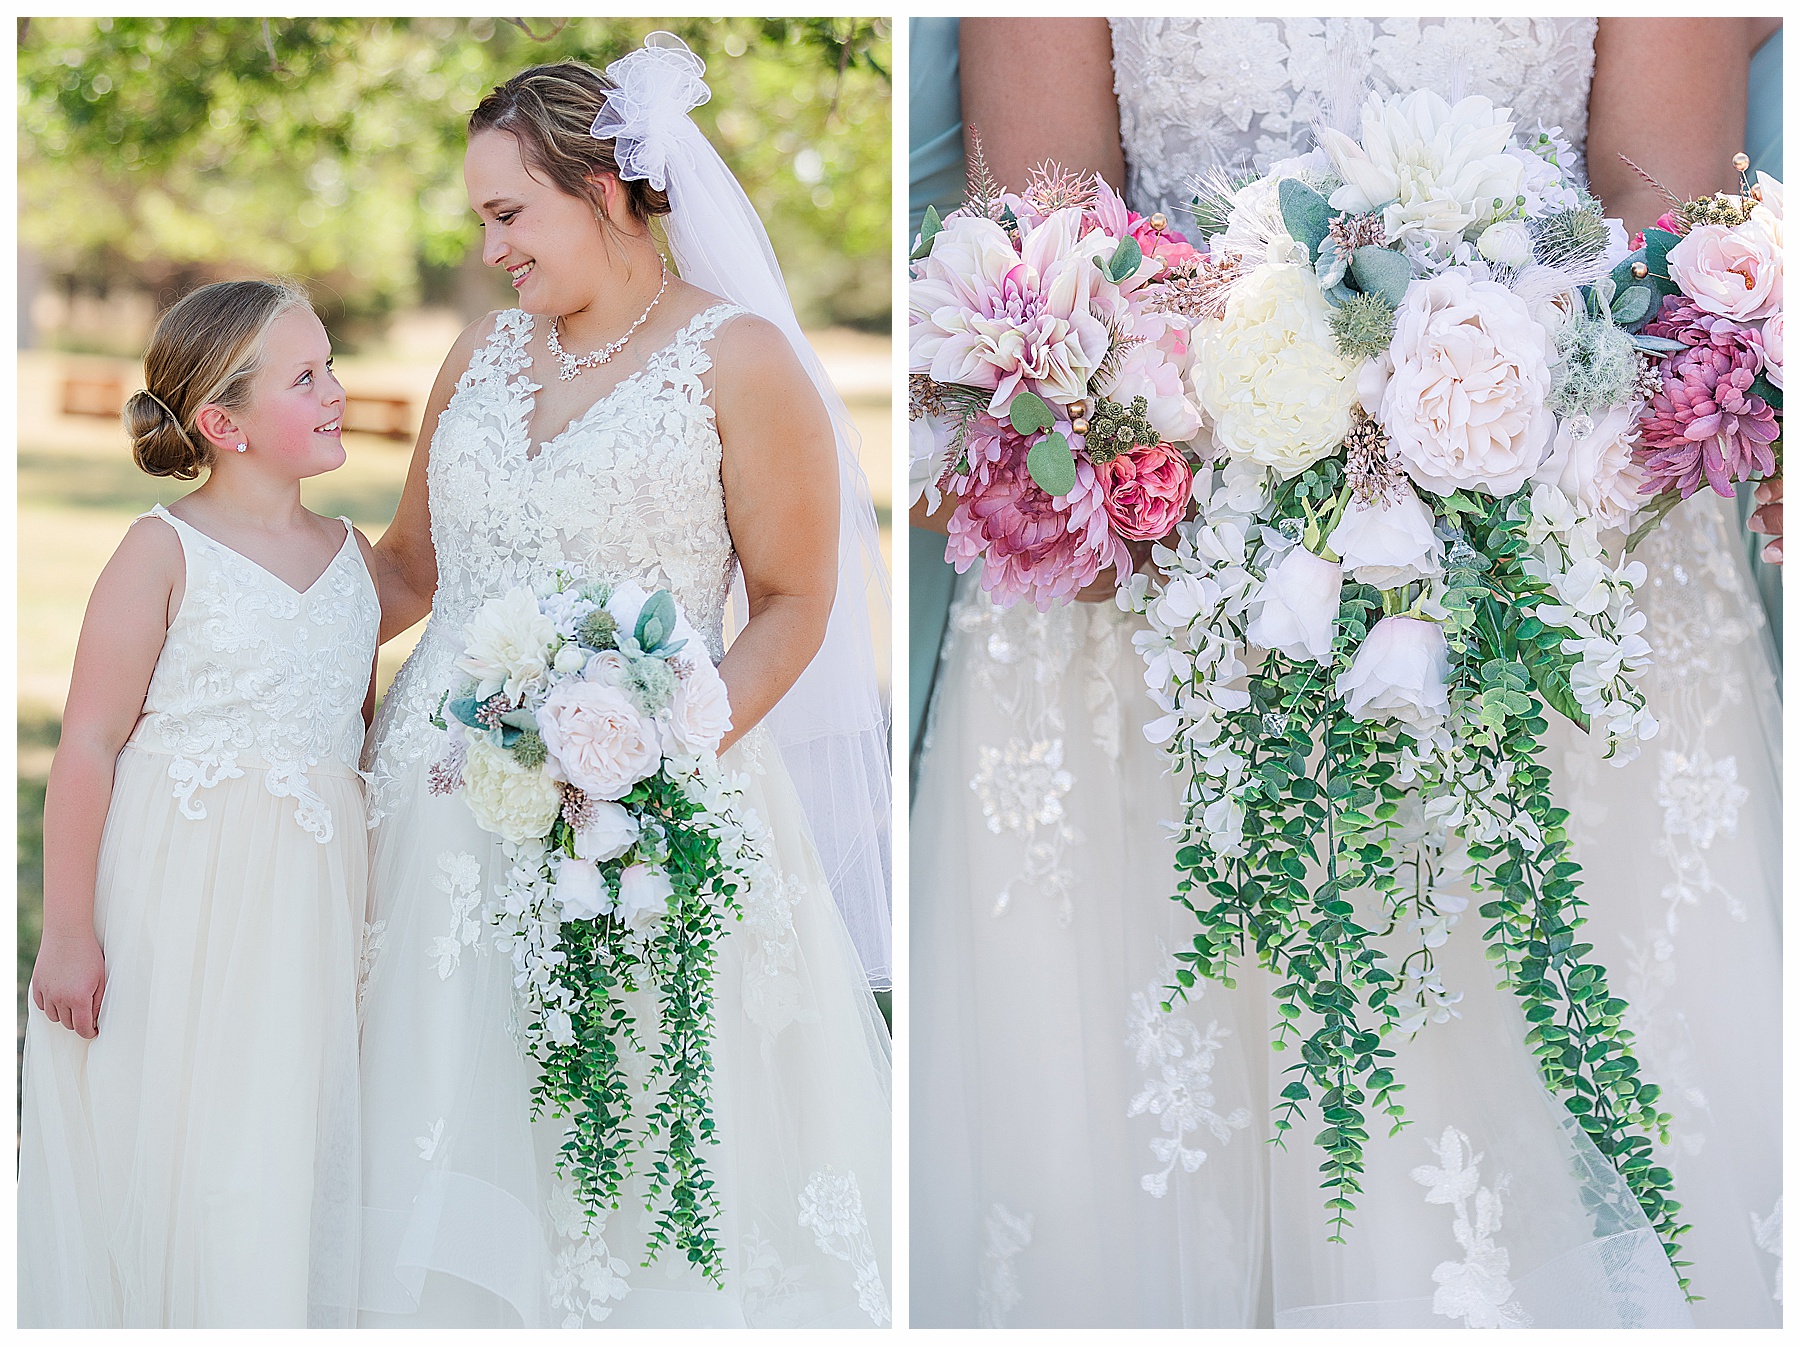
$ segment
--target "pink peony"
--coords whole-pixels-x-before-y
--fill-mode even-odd
[[[1181,452],[1171,445],[1164,443],[1150,446],[1138,446],[1110,462],[1096,465],[1095,473],[1103,491],[1106,511],[1116,533],[1133,540],[1158,540],[1168,535],[1185,513],[1192,482],[1192,471]]]
[[[1643,328],[1646,334],[1682,342],[1688,348],[1665,359],[1659,368],[1663,385],[1646,406],[1642,421],[1642,445],[1637,456],[1645,472],[1644,495],[1654,495],[1673,486],[1685,498],[1705,484],[1729,498],[1735,482],[1773,473],[1775,466],[1771,444],[1780,434],[1774,411],[1762,398],[1747,391],[1765,362],[1759,334],[1752,328],[1706,313],[1686,298],[1667,297],[1658,319]]]
[[[1104,492],[1092,464],[1077,458],[1077,485],[1064,497],[1051,498],[1031,478],[1025,463],[1031,442],[988,416],[972,418],[966,438],[969,474],[952,478],[951,486],[961,498],[949,522],[946,559],[963,573],[978,559],[984,561],[983,587],[1001,607],[1030,595],[1042,611],[1091,583],[1107,565],[1117,565],[1123,575],[1132,568],[1128,551],[1109,523]]]

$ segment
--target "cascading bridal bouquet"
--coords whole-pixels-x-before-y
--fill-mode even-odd
[[[465,629],[466,648],[455,664],[469,681],[445,694],[435,723],[450,734],[451,753],[431,770],[433,793],[460,795],[481,827],[501,838],[508,869],[483,908],[514,968],[524,1044],[542,1068],[533,1092],[534,1111],[569,1119],[558,1165],[591,1220],[617,1207],[621,1185],[643,1161],[655,1223],[648,1240],[649,1261],[671,1244],[717,1284],[724,1275],[715,1197],[702,1148],[715,1141],[710,1101],[713,970],[717,943],[766,864],[739,790],[721,774],[715,751],[731,723],[726,690],[701,641],[665,589],[650,594],[634,582],[576,582],[562,574],[538,593],[520,586],[486,604]],[[657,993],[658,1021],[641,1023],[630,997],[647,988]],[[633,1096],[651,1094],[641,1116]]]
[[[1489,957],[1520,1000],[1543,1078],[1629,1186],[1673,1258],[1683,1226],[1651,1147],[1669,1122],[1633,1056],[1625,1009],[1580,936],[1579,875],[1540,755],[1552,710],[1606,740],[1607,754],[1622,763],[1657,729],[1637,682],[1651,655],[1632,597],[1646,570],[1602,545],[1643,504],[1638,428],[1664,346],[1637,333],[1657,307],[1622,233],[1568,173],[1569,147],[1552,129],[1521,140],[1506,109],[1418,93],[1366,101],[1359,138],[1321,128],[1319,149],[1248,180],[1222,173],[1200,184],[1195,207],[1213,273],[1226,275],[1223,311],[1195,329],[1195,382],[1214,454],[1194,486],[1198,514],[1152,554],[1165,577],[1135,576],[1118,601],[1150,621],[1136,638],[1162,718],[1148,728],[1186,782],[1176,896],[1199,921],[1172,996],[1253,956],[1278,976],[1276,1049],[1299,1049],[1274,1119],[1277,1139],[1316,1107],[1332,1238],[1341,1240],[1355,1206],[1371,1114],[1405,1124],[1386,1037],[1456,1013],[1432,960],[1468,902],[1453,889],[1464,876],[1479,894]]]
[[[929,209],[915,250],[909,290],[909,333],[912,500],[937,509],[946,490],[958,496],[945,556],[961,573],[981,559],[983,588],[1002,606],[1029,595],[1041,609],[1072,597],[1110,565],[1121,578],[1134,568],[1128,543],[1167,537],[1187,508],[1193,470],[1181,445],[1198,430],[1198,411],[1187,385],[1188,330],[1214,285],[1195,265],[1198,254],[1163,216],[1139,217],[1103,181],[1041,166],[1021,194],[1002,193],[991,177],[975,142],[965,205],[942,219]]]

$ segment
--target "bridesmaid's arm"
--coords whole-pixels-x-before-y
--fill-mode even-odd
[[[1743,148],[1749,60],[1754,44],[1767,33],[1766,23],[1744,18],[1601,18],[1595,44],[1595,71],[1590,93],[1587,159],[1591,186],[1606,205],[1608,214],[1622,218],[1631,234],[1645,228],[1673,204],[1619,158],[1622,153],[1682,199],[1736,187],[1731,158]]]
[[[972,161],[976,133],[992,175],[1006,190],[1021,190],[1035,167],[1049,159],[1068,172],[1099,173],[1115,190],[1124,191],[1125,166],[1113,72],[1111,32],[1106,19],[964,18],[958,24],[962,107]],[[945,534],[957,499],[947,493],[936,513],[928,513],[922,501],[909,514],[912,525]],[[1076,596],[1085,601],[1109,601],[1117,591],[1114,581],[1104,577]]]
[[[378,650],[372,654],[369,680],[362,709],[362,717],[366,729],[372,725],[377,700],[376,693],[376,681],[379,662]],[[373,547],[359,529],[354,529],[355,538],[364,561],[372,576],[376,575],[377,560]]]
[[[721,472],[728,524],[745,583],[750,617],[719,664],[729,695],[732,727],[720,746],[727,749],[764,717],[799,678],[822,644],[836,591],[838,570],[839,472],[833,427],[813,385],[781,330],[761,319],[747,316],[734,320],[724,331],[714,377],[715,420],[723,449]]]
[[[142,712],[151,677],[165,640],[172,609],[178,606],[184,571],[180,542],[169,525],[147,520],[131,528],[98,580],[86,610],[45,800],[43,827],[44,884],[41,940],[31,980],[32,1002],[53,1020],[87,1038],[95,1037],[107,973],[93,917],[100,845],[111,798],[117,759]]]
[[[1068,171],[1096,172],[1123,193],[1125,168],[1113,74],[1111,33],[1106,19],[1037,19],[963,18],[959,24],[962,110],[965,128],[979,136],[990,169],[1003,188],[1021,190],[1033,168],[1049,158]]]
[[[371,570],[381,606],[380,643],[412,627],[429,613],[437,582],[437,565],[430,529],[428,478],[430,444],[440,418],[472,356],[493,329],[495,315],[491,313],[465,329],[444,362],[432,388],[394,519],[374,545]]]

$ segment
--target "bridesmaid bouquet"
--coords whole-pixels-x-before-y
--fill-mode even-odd
[[[663,1142],[646,1169],[656,1218],[650,1253],[672,1244],[717,1282],[724,1272],[715,1223],[719,1208],[700,1148],[714,1140],[710,1102],[713,969],[717,942],[764,863],[737,790],[721,775],[715,752],[731,721],[725,687],[698,637],[665,589],[650,594],[634,582],[576,584],[561,574],[543,593],[521,587],[487,603],[465,629],[466,648],[455,664],[468,681],[443,697],[435,723],[450,734],[451,751],[432,771],[433,793],[460,795],[481,827],[502,839],[508,868],[483,913],[499,930],[495,948],[510,955],[527,1015],[521,1033],[541,1068],[533,1104],[570,1121],[558,1163],[591,1218],[617,1206],[621,1185],[655,1138]],[[639,1024],[628,995],[653,987],[661,1000],[654,1036]],[[632,1084],[625,1060],[649,1051],[649,1084]],[[634,1120],[634,1093],[657,1089],[643,1118]]]
[[[989,175],[976,142],[966,203],[944,219],[928,210],[911,268],[909,333],[912,497],[937,509],[944,491],[957,495],[945,557],[961,572],[983,560],[983,587],[1003,606],[1029,595],[1041,609],[1071,597],[1111,565],[1123,577],[1133,569],[1127,542],[1167,537],[1187,509],[1193,471],[1181,444],[1198,430],[1198,410],[1188,385],[1189,329],[1208,292],[1194,248],[1159,215],[1140,217],[1103,181],[1040,167],[1022,194],[1002,193]]]
[[[1190,333],[1211,464],[1196,476],[1197,515],[1152,555],[1163,577],[1133,576],[1118,601],[1150,622],[1136,638],[1161,718],[1148,728],[1186,782],[1176,894],[1200,925],[1178,971],[1177,997],[1203,976],[1230,982],[1235,961],[1250,952],[1278,977],[1276,1047],[1299,1049],[1275,1116],[1278,1137],[1316,1106],[1334,1239],[1354,1211],[1371,1113],[1404,1124],[1386,1037],[1456,1013],[1432,958],[1469,902],[1451,889],[1465,875],[1478,893],[1490,959],[1519,997],[1544,1080],[1626,1180],[1673,1255],[1682,1225],[1650,1146],[1668,1124],[1633,1055],[1626,1010],[1580,936],[1579,874],[1540,756],[1551,710],[1600,736],[1620,763],[1657,730],[1637,682],[1651,655],[1632,596],[1647,572],[1607,544],[1662,485],[1693,481],[1713,462],[1752,466],[1769,437],[1750,401],[1763,346],[1664,291],[1683,264],[1654,238],[1638,253],[1569,172],[1570,148],[1553,129],[1520,136],[1507,109],[1425,93],[1367,100],[1359,138],[1321,128],[1319,148],[1253,179],[1220,174],[1200,184],[1194,210],[1210,246],[1195,270],[1220,279],[1219,311]],[[1680,416],[1684,448],[1653,438]]]
[[[1631,268],[1657,295],[1657,311],[1638,338],[1661,354],[1640,422],[1644,491],[1656,496],[1646,512],[1654,525],[1674,504],[1706,485],[1729,498],[1739,483],[1773,475],[1778,469],[1783,389],[1783,187],[1765,173],[1752,185],[1742,182],[1742,192],[1680,201],[1637,240]],[[1741,176],[1748,168],[1748,156],[1738,155],[1736,166]]]

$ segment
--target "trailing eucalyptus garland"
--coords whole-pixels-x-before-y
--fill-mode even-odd
[[[1669,1173],[1651,1158],[1652,1137],[1667,1141],[1669,1114],[1657,1110],[1658,1087],[1643,1080],[1619,999],[1579,935],[1584,919],[1562,811],[1549,802],[1549,770],[1538,761],[1548,705],[1587,727],[1573,683],[1584,663],[1558,598],[1556,561],[1566,537],[1537,524],[1526,492],[1496,499],[1455,493],[1438,502],[1445,571],[1437,583],[1386,590],[1347,579],[1338,594],[1327,661],[1268,652],[1253,673],[1245,665],[1252,600],[1292,549],[1321,546],[1354,493],[1341,461],[1328,458],[1283,483],[1236,464],[1200,484],[1203,513],[1153,558],[1172,578],[1156,591],[1138,575],[1120,603],[1149,617],[1151,629],[1135,637],[1169,716],[1155,726],[1186,783],[1186,823],[1177,848],[1175,897],[1198,921],[1165,1009],[1205,977],[1229,986],[1246,958],[1277,977],[1274,1050],[1296,1053],[1272,1120],[1277,1145],[1315,1109],[1330,1240],[1343,1242],[1357,1205],[1371,1125],[1407,1125],[1389,1034],[1414,1031],[1449,1005],[1431,955],[1465,901],[1447,888],[1461,876],[1479,893],[1488,957],[1522,1004],[1541,1074],[1578,1126],[1621,1174],[1677,1267],[1683,1231]],[[1438,723],[1357,718],[1341,689],[1377,622],[1429,609],[1448,646],[1447,709]],[[1627,565],[1612,575],[1624,595],[1642,576]]]
[[[436,723],[450,735],[450,755],[431,769],[434,793],[461,795],[479,825],[500,837],[508,867],[482,912],[513,965],[521,1044],[540,1066],[532,1091],[533,1117],[556,1116],[568,1123],[556,1163],[592,1225],[618,1207],[626,1182],[641,1175],[647,1212],[646,1265],[671,1247],[717,1285],[724,1279],[724,1251],[718,1236],[719,1203],[705,1155],[716,1139],[711,1103],[714,973],[718,944],[752,886],[771,880],[760,825],[714,755],[730,720],[724,684],[667,590],[648,593],[631,581],[578,583],[560,573],[535,592],[521,587],[487,603],[467,628],[459,669],[471,679],[457,696],[446,695]]]

